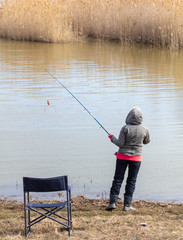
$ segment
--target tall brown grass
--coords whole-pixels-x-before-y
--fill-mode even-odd
[[[67,7],[66,2],[68,1],[60,0],[3,0],[2,5],[2,12],[0,24],[0,36],[18,40],[43,41],[50,42],[54,42],[72,40],[73,37],[72,26],[70,19],[68,15]]]
[[[2,0],[2,9],[0,13],[0,36],[13,39],[51,42],[72,41],[91,38],[102,40],[118,40],[122,42],[140,43],[156,45],[176,49],[183,47],[183,0]]]

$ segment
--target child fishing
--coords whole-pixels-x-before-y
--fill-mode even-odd
[[[142,159],[142,148],[143,144],[148,144],[150,141],[149,132],[147,128],[142,125],[143,118],[141,109],[135,106],[128,114],[126,118],[126,125],[121,128],[118,140],[114,135],[110,134],[108,135],[112,143],[119,147],[117,154],[115,174],[110,191],[110,200],[109,204],[106,208],[107,211],[112,210],[116,208],[116,204],[120,190],[124,177],[126,169],[128,168],[128,175],[125,188],[124,199],[124,204],[123,211],[136,210],[131,205],[137,177],[140,167]]]

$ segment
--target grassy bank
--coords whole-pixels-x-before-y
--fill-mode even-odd
[[[45,220],[32,228],[32,232],[28,239],[70,239],[76,240],[85,239],[117,239],[124,240],[128,239],[133,240],[161,240],[165,239],[178,240],[183,239],[182,235],[183,229],[183,204],[178,205],[159,203],[153,203],[142,201],[135,202],[134,206],[138,209],[133,212],[125,212],[121,211],[122,207],[122,203],[119,199],[117,209],[111,212],[106,212],[105,207],[107,204],[107,200],[96,200],[86,199],[83,197],[78,197],[73,199],[73,229],[72,236],[69,238],[67,232],[62,230],[58,224]],[[13,239],[14,240],[24,239],[24,229],[23,204],[13,201],[6,201],[0,200],[0,239],[7,240]],[[147,223],[147,226],[140,226],[143,222]]]
[[[19,40],[41,41],[50,42],[58,42],[77,41],[89,39],[110,40],[117,40],[123,43],[126,42],[142,44],[148,44],[176,49],[183,47],[183,1],[179,0],[92,0],[2,0],[2,10],[0,10],[0,36],[7,38]]]

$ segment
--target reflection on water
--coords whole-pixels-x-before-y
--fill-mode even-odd
[[[134,198],[167,201],[183,201],[183,195],[181,191],[183,185],[182,166],[183,147],[182,149],[183,137],[183,74],[182,70],[183,52],[171,52],[167,50],[129,46],[124,46],[114,43],[101,43],[49,44],[9,41],[0,39],[0,113],[0,164],[1,168],[0,177],[0,195],[18,195],[22,193],[22,176],[49,177],[68,173],[74,194],[84,194],[90,197],[108,197],[109,190],[114,172],[115,164],[115,158],[113,154],[117,149],[108,139],[107,135],[70,95],[40,67],[45,67],[56,77],[86,106],[108,131],[118,136],[120,130],[125,120],[126,115],[132,107],[137,106],[142,108],[144,115],[144,125],[148,126],[151,134],[151,143],[144,147],[143,161]],[[123,189],[121,189],[121,198],[123,193]],[[47,100],[51,102],[47,106]]]

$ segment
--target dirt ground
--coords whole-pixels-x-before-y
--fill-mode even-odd
[[[155,203],[143,201],[138,201],[133,203],[133,207],[135,207],[137,211],[127,212],[122,211],[123,204],[120,198],[118,201],[117,208],[114,210],[109,212],[104,210],[109,201],[107,200],[87,199],[82,196],[79,196],[72,199],[73,230],[70,238],[68,232],[58,225],[58,224],[46,219],[32,227],[32,231],[28,238],[29,239],[68,239],[72,240],[87,239],[104,239],[108,240],[113,239],[127,240],[125,239],[136,240],[154,240],[159,239],[183,240],[183,204],[175,204]],[[24,216],[23,203],[12,201],[0,200],[0,239],[7,240],[14,239],[12,240],[24,239]]]

